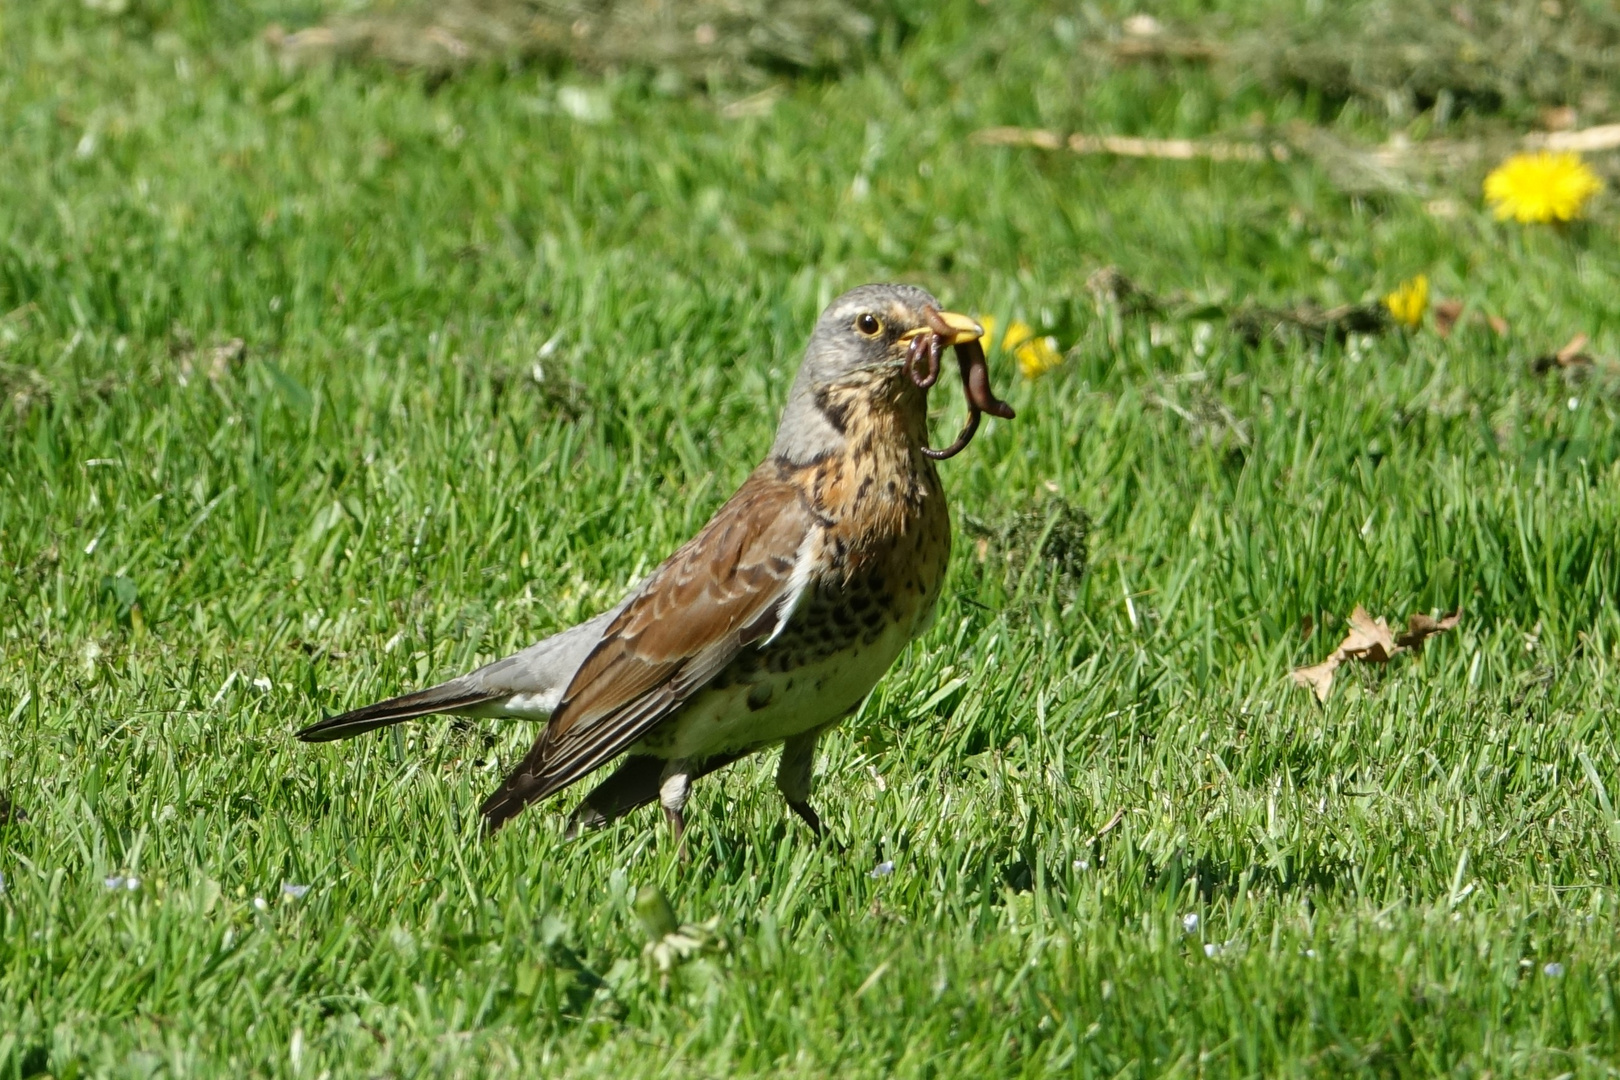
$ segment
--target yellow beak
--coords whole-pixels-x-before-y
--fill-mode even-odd
[[[908,341],[924,333],[936,333],[948,347],[978,340],[984,333],[983,327],[970,317],[955,312],[930,310],[926,312],[928,323],[901,336],[901,341]]]

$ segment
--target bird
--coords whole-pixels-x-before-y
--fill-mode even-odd
[[[660,803],[675,843],[684,852],[685,810],[694,781],[749,754],[780,745],[776,784],[789,807],[818,838],[826,833],[810,799],[816,748],[822,735],[855,712],[901,653],[933,621],[952,545],[948,505],[934,460],[956,453],[971,437],[981,408],[1010,419],[1013,410],[990,394],[977,321],[946,310],[920,286],[879,284],[856,287],[833,300],[815,323],[768,454],[704,527],[605,612],[467,675],[310,724],[296,734],[307,743],[337,740],[429,714],[545,721],[531,749],[480,808],[485,830],[493,833],[527,806],[561,791],[612,761],[620,762],[571,813],[565,835],[601,826],[653,801]],[[928,448],[926,401],[945,346],[956,346],[970,408],[970,424],[948,452]]]

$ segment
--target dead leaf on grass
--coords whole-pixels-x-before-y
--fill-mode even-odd
[[[1452,331],[1463,313],[1464,305],[1462,301],[1453,299],[1434,303],[1432,312],[1436,331],[1443,338],[1449,337]]]
[[[1421,652],[1424,642],[1430,637],[1454,628],[1460,620],[1460,610],[1436,619],[1425,614],[1414,614],[1409,617],[1407,630],[1397,637],[1383,617],[1374,618],[1359,604],[1349,618],[1349,632],[1333,653],[1320,663],[1293,669],[1291,676],[1297,685],[1311,689],[1319,700],[1325,702],[1330,694],[1336,670],[1347,660],[1381,664],[1404,652]]]
[[[1437,620],[1425,614],[1414,614],[1409,616],[1407,632],[1397,637],[1396,642],[1399,648],[1421,653],[1424,642],[1429,638],[1452,629],[1459,623],[1461,613],[1459,609]]]
[[[239,337],[207,347],[198,346],[189,330],[177,324],[171,330],[169,349],[176,362],[176,378],[181,386],[189,385],[192,378],[200,369],[211,382],[219,383],[244,358],[246,351],[245,341]]]
[[[1532,363],[1532,369],[1537,374],[1544,374],[1555,369],[1571,373],[1583,368],[1591,368],[1594,364],[1594,358],[1584,351],[1590,340],[1588,335],[1579,331],[1566,344],[1555,353],[1537,357]]]

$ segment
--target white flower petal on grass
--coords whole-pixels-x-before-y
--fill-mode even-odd
[[[272,681],[267,677],[262,676],[252,680],[252,685],[264,692],[269,692],[273,687]]]
[[[603,92],[575,86],[565,86],[558,89],[556,95],[556,104],[561,111],[575,120],[588,124],[596,124],[606,122],[612,118],[612,107],[608,96]]]
[[[130,891],[134,891],[138,889],[140,885],[140,879],[133,876],[128,876],[124,882],[124,887]]]
[[[126,879],[123,875],[110,875],[104,879],[103,885],[110,890],[116,890],[124,887]]]
[[[1203,950],[1206,957],[1212,958],[1223,951],[1223,946],[1213,942],[1208,942],[1203,945]]]
[[[1544,974],[1555,979],[1565,974],[1565,968],[1563,964],[1555,961],[1547,963],[1543,969]]]
[[[281,885],[281,892],[283,896],[294,900],[303,898],[308,892],[311,886],[304,884],[297,884],[284,881]]]
[[[895,869],[895,864],[891,861],[886,860],[878,864],[874,869],[869,872],[868,876],[875,879],[889,876],[893,874]]]
[[[1199,930],[1200,918],[1197,913],[1188,913],[1182,916],[1182,925],[1185,932],[1189,934],[1195,933]]]
[[[1150,14],[1138,13],[1128,17],[1123,21],[1122,26],[1126,34],[1135,37],[1154,37],[1164,32],[1163,24]]]
[[[254,909],[261,912],[266,912],[268,909],[268,904],[264,898],[255,896],[252,902]]]

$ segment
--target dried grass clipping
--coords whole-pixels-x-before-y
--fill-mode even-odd
[[[864,4],[842,0],[656,0],[409,0],[397,4],[377,3],[365,11],[293,33],[272,29],[266,39],[291,61],[374,60],[443,77],[477,62],[568,62],[587,69],[644,68],[707,84],[718,78],[749,82],[773,73],[837,72],[856,63],[868,50],[883,12],[876,2]]]

